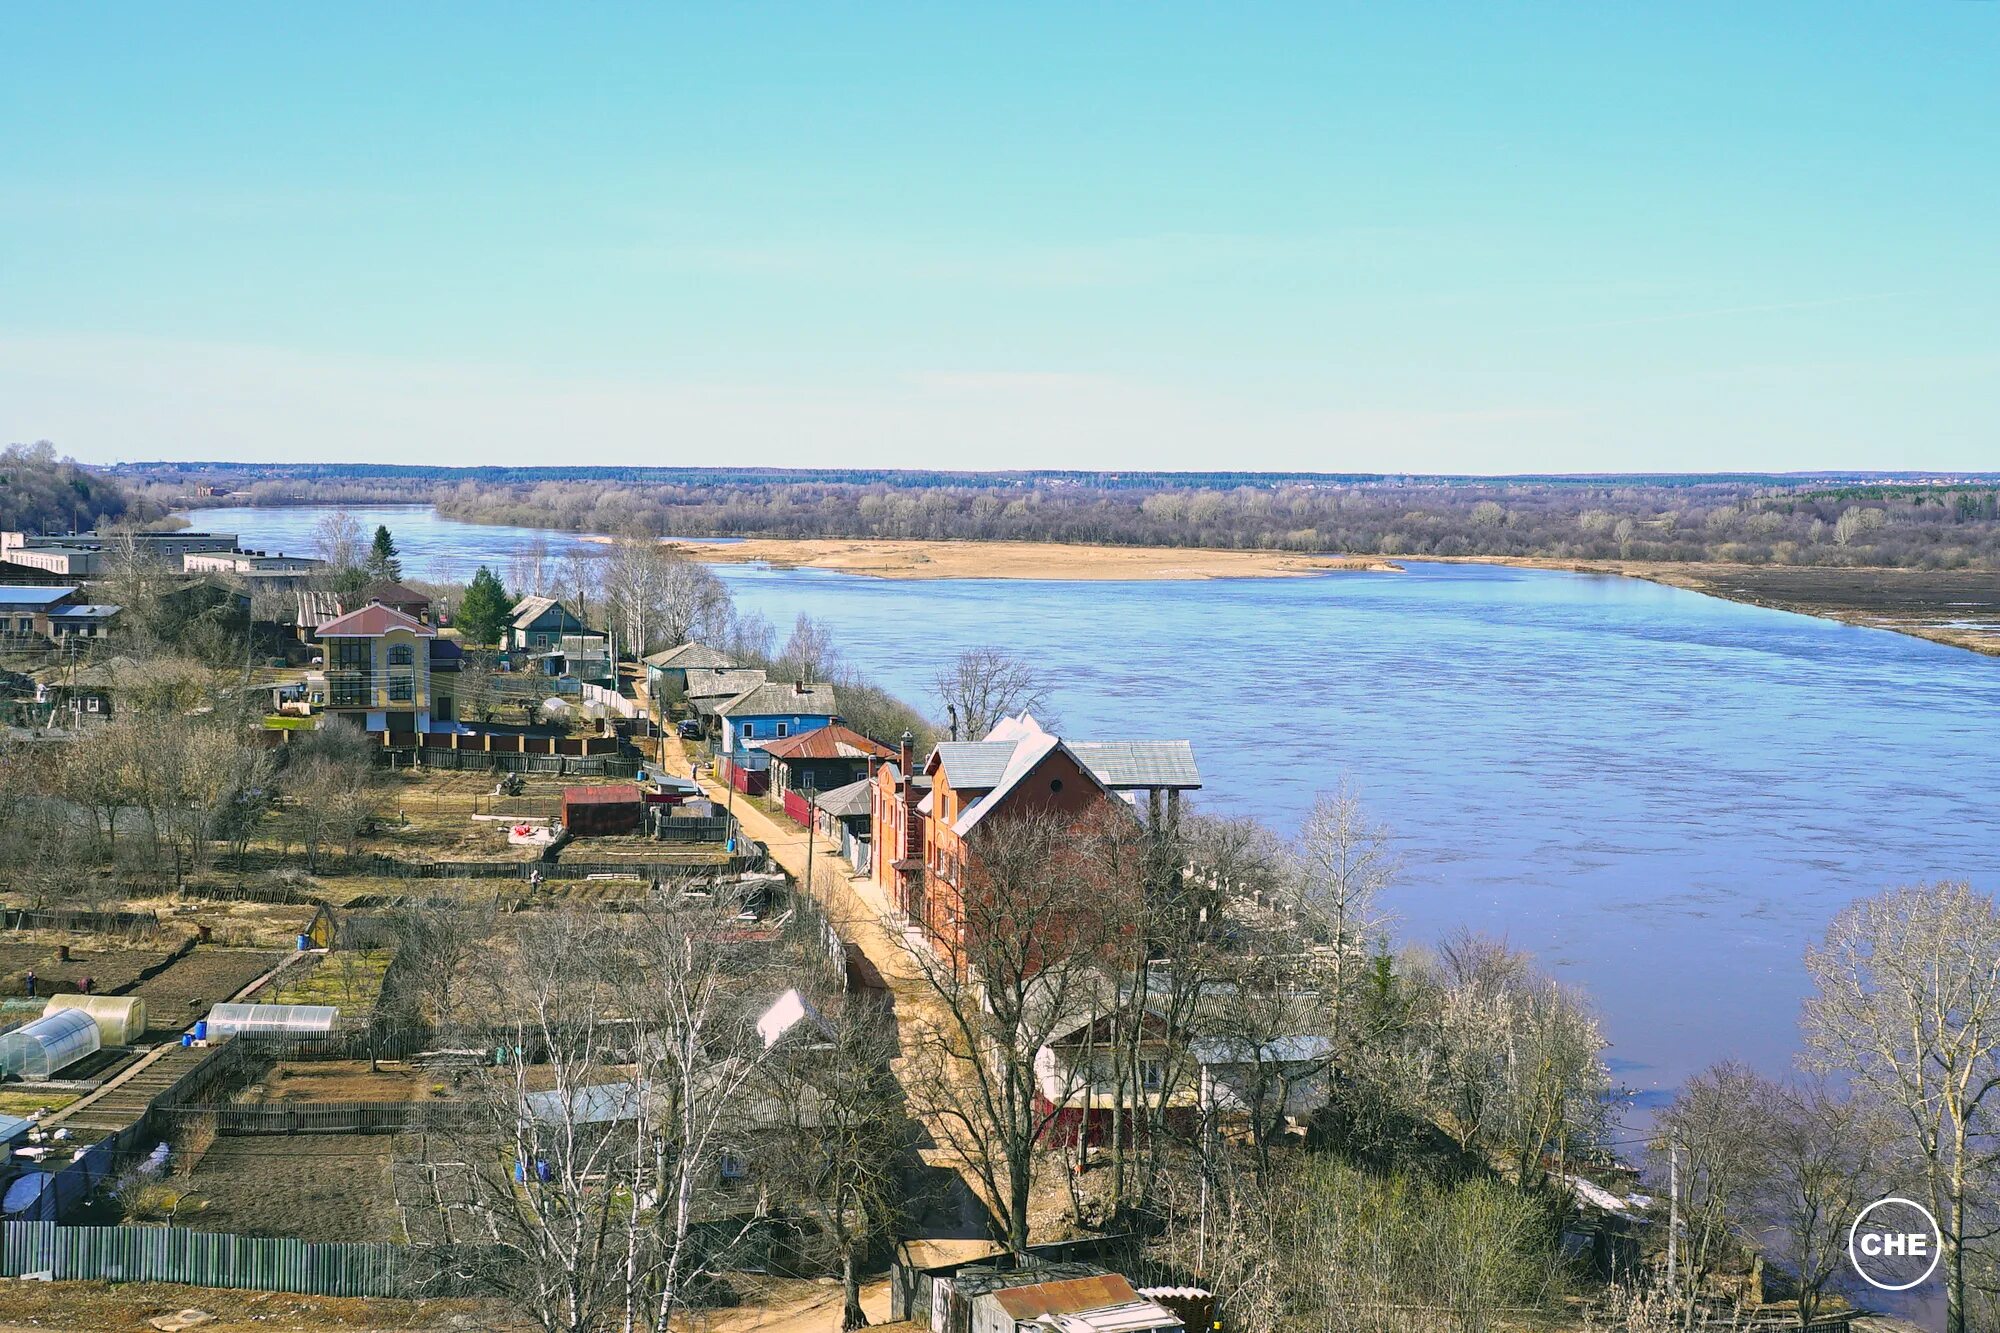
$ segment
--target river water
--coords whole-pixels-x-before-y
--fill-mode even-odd
[[[963,647],[994,642],[1035,660],[1057,684],[1055,710],[1066,733],[1088,738],[1191,738],[1206,782],[1201,805],[1260,816],[1289,833],[1314,795],[1348,774],[1398,837],[1404,873],[1388,900],[1399,940],[1429,941],[1461,925],[1503,936],[1594,997],[1606,1018],[1616,1076],[1635,1092],[1636,1119],[1689,1074],[1724,1056],[1782,1073],[1797,1050],[1803,951],[1843,903],[1892,884],[1948,875],[2000,890],[2000,661],[1884,631],[1866,630],[1615,577],[1473,566],[1412,564],[1406,573],[1184,582],[891,581],[815,571],[718,566],[740,605],[786,628],[801,610],[829,624],[848,663],[911,701],[924,701],[932,672]],[[499,568],[537,532],[442,521],[422,507],[355,508],[363,523],[390,525],[412,576],[466,578],[481,561]],[[203,510],[198,523],[265,548],[307,553],[318,509]],[[546,533],[558,554],[577,540]]]

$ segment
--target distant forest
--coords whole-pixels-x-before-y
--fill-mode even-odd
[[[45,533],[86,532],[102,524],[143,523],[163,517],[166,509],[147,500],[136,498],[123,481],[86,468],[57,454],[54,446],[46,442],[15,444],[0,451],[0,529]]]
[[[1442,477],[1336,474],[1065,472],[971,473],[926,471],[649,468],[433,468],[386,465],[165,463],[125,465],[116,471],[151,502],[252,504],[433,502],[447,518],[625,535],[1014,540],[1432,556],[1482,556],[2000,570],[2000,474],[1949,478],[1916,474]]]

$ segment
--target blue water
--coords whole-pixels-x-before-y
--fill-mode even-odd
[[[822,572],[720,566],[740,605],[786,627],[801,610],[829,623],[846,662],[912,701],[925,701],[934,669],[963,647],[994,642],[1036,660],[1053,680],[1062,728],[1079,737],[1191,737],[1212,810],[1256,814],[1288,832],[1315,794],[1348,774],[1398,835],[1404,875],[1388,900],[1399,940],[1427,942],[1461,925],[1503,936],[1597,999],[1613,1044],[1614,1068],[1643,1107],[1713,1060],[1731,1056],[1782,1073],[1797,1049],[1803,949],[1846,901],[1896,883],[1949,875],[2000,890],[2000,661],[1902,636],[1742,605],[1633,580],[1547,571],[1412,564],[1406,573],[1187,582],[886,581]],[[423,510],[368,510],[356,516],[392,526],[413,576],[503,562],[535,532],[440,522]],[[316,510],[205,511],[201,526],[240,530],[253,543],[304,550]],[[575,539],[547,534],[558,554]]]

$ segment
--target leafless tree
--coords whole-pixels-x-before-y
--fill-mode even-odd
[[[1894,1126],[1878,1107],[1863,1099],[1838,1096],[1819,1082],[1786,1086],[1765,1080],[1756,1104],[1762,1126],[1764,1162],[1760,1175],[1756,1213],[1759,1222],[1782,1240],[1795,1277],[1797,1318],[1802,1331],[1813,1327],[1824,1305],[1832,1279],[1846,1265],[1846,1229],[1864,1206],[1894,1189],[1891,1157]]]
[[[821,1008],[828,1029],[808,1049],[783,1052],[765,1061],[759,1083],[784,1120],[770,1151],[767,1172],[789,1205],[814,1223],[829,1240],[838,1258],[843,1286],[842,1329],[860,1328],[867,1323],[860,1301],[860,1267],[871,1242],[889,1233],[900,1203],[900,1171],[909,1129],[900,1112],[901,1096],[888,1071],[896,1050],[894,1030],[878,1007],[851,995]]]
[[[303,847],[308,872],[317,873],[323,853],[334,846],[351,853],[374,813],[367,770],[320,755],[293,760],[284,771],[281,785],[290,805],[284,822]]]
[[[553,562],[547,537],[538,532],[529,543],[510,558],[505,585],[518,596],[546,595],[553,584],[552,572]]]
[[[1037,1071],[1037,1055],[1056,1038],[1115,1001],[1114,973],[1123,935],[1136,927],[1138,884],[1106,881],[1103,861],[1082,845],[1103,834],[1089,824],[1053,811],[1012,814],[981,826],[968,864],[958,873],[964,890],[954,910],[964,944],[918,960],[934,1004],[927,1007],[909,1086],[921,1119],[943,1140],[941,1145],[974,1176],[1002,1218],[1006,1243],[1020,1253],[1028,1244],[1031,1200],[1042,1140],[1076,1090],[1066,1086],[1045,1097]]]
[[[316,522],[312,531],[313,548],[318,558],[325,562],[329,574],[336,577],[361,568],[367,552],[367,538],[361,523],[347,509],[341,508],[325,515]]]
[[[1370,819],[1354,786],[1344,778],[1335,790],[1317,795],[1291,847],[1292,886],[1309,927],[1330,948],[1329,1004],[1335,1038],[1344,1037],[1342,1019],[1350,990],[1358,976],[1357,961],[1386,926],[1378,901],[1399,873],[1399,862],[1392,849],[1390,829]]]
[[[1847,1074],[1859,1094],[1877,1101],[1895,1117],[1902,1146],[1912,1157],[1942,1232],[1948,1333],[1966,1333],[1977,1288],[1987,1285],[2000,1223],[1987,1213],[2000,1180],[2000,914],[1992,898],[1959,881],[1897,888],[1851,905],[1835,918],[1823,943],[1807,951],[1807,968],[1817,990],[1805,1005],[1804,1025],[1817,1068]]]
[[[1024,712],[1045,714],[1051,693],[1039,669],[1033,663],[1000,647],[988,645],[965,650],[933,676],[933,688],[941,709],[956,720],[955,738],[973,740],[985,737],[1003,718]],[[1055,720],[1044,715],[1041,720],[1052,727]]]
[[[811,681],[826,680],[835,664],[831,632],[825,624],[801,612],[778,660],[777,667],[781,674]]]
[[[1752,1070],[1738,1062],[1724,1061],[1689,1079],[1660,1116],[1654,1153],[1661,1176],[1678,1195],[1670,1209],[1683,1223],[1678,1236],[1678,1288],[1670,1293],[1680,1305],[1682,1323],[1691,1327],[1705,1295],[1709,1279],[1742,1253],[1757,1229],[1756,1201],[1767,1169],[1766,1085]]]

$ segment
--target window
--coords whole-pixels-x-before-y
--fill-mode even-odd
[[[775,724],[775,735],[779,738],[785,738],[789,733],[789,724],[781,721]]]
[[[414,682],[412,678],[405,677],[391,679],[388,684],[388,697],[391,702],[411,702],[414,698]]]
[[[413,650],[409,645],[397,644],[388,648],[388,665],[393,666],[408,667],[413,665]]]
[[[746,740],[754,738],[755,734],[754,724],[746,722],[741,726],[741,737]]]
[[[735,1153],[724,1151],[719,1156],[719,1172],[721,1181],[726,1184],[742,1181],[748,1178],[749,1170],[747,1162]]]
[[[1141,1078],[1142,1086],[1146,1092],[1159,1092],[1164,1084],[1164,1069],[1163,1062],[1153,1059],[1141,1059]]]

